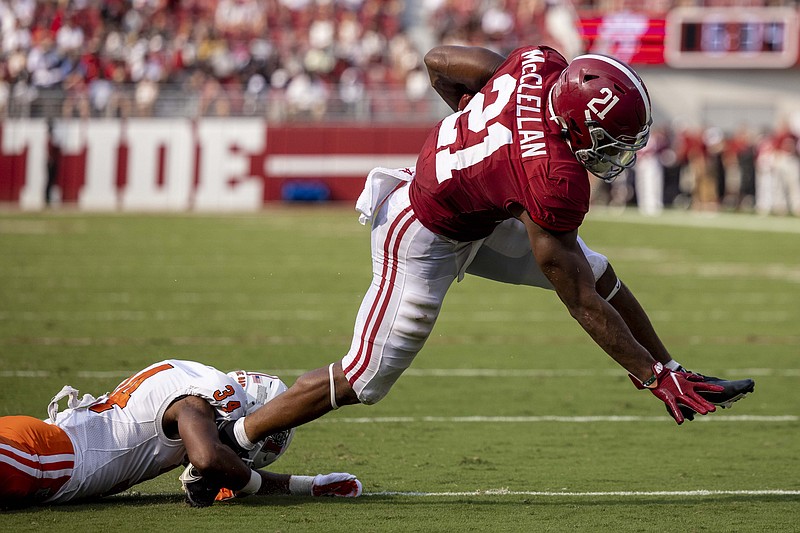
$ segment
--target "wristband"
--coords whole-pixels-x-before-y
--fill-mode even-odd
[[[300,495],[309,496],[313,494],[312,491],[314,477],[310,476],[306,476],[292,475],[289,480],[289,492],[293,495]]]
[[[235,438],[237,442],[240,446],[246,450],[251,451],[256,445],[250,441],[245,431],[244,424],[245,417],[241,417],[234,423],[233,432]]]
[[[251,470],[251,475],[250,479],[246,485],[236,493],[248,495],[257,493],[261,486],[263,481],[261,475],[255,470]]]
[[[657,382],[659,374],[663,371],[663,366],[661,362],[657,362],[652,366],[654,374],[648,379],[641,384],[646,388],[657,388]]]
[[[653,388],[650,386],[655,383],[657,379],[657,375],[655,373],[652,377],[642,383],[642,385],[646,388]]]

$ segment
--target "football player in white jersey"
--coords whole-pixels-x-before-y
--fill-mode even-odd
[[[236,371],[226,374],[212,367],[191,361],[165,360],[147,367],[119,384],[113,392],[96,398],[88,394],[81,396],[76,389],[66,386],[55,396],[48,407],[49,418],[42,420],[27,416],[0,416],[0,505],[13,507],[44,503],[62,503],[118,493],[180,465],[190,463],[180,478],[189,503],[194,506],[208,506],[216,499],[253,494],[281,494],[354,497],[360,495],[362,486],[355,476],[345,473],[310,476],[299,476],[267,472],[259,469],[280,457],[291,441],[293,429],[272,435],[261,441],[254,451],[242,459],[225,442],[231,440],[234,421],[286,391],[286,385],[277,377],[255,372]],[[68,398],[66,410],[59,412],[59,399]]]

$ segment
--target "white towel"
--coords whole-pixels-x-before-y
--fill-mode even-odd
[[[68,409],[81,409],[86,408],[100,401],[104,401],[107,397],[106,395],[96,398],[89,394],[86,394],[79,400],[80,391],[66,384],[59,393],[54,396],[48,406],[49,421],[55,424],[59,409],[58,402],[63,398],[68,397],[67,405]]]
[[[415,168],[391,169],[378,167],[372,170],[368,175],[366,179],[364,188],[357,201],[355,209],[360,213],[359,218],[359,222],[364,225],[371,220],[374,213],[377,208],[396,187],[401,183],[408,182],[413,179],[415,172]]]

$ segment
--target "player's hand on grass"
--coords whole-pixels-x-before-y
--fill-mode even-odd
[[[327,474],[319,474],[314,477],[312,487],[312,496],[358,497],[362,494],[362,483],[354,475],[347,473],[331,473]]]
[[[185,494],[187,503],[193,507],[207,507],[213,504],[217,495],[220,491],[220,486],[203,478],[199,471],[190,463],[179,477]]]
[[[327,474],[319,474],[315,476],[306,476],[292,475],[289,481],[289,491],[291,495],[312,496],[316,497],[321,496],[349,497],[348,498],[361,496],[362,490],[362,483],[354,475],[347,473],[331,473]]]
[[[674,372],[665,367],[660,363],[655,363],[653,367],[654,376],[644,383],[632,375],[628,374],[635,385],[639,390],[648,389],[658,398],[665,403],[668,411],[679,425],[683,423],[685,419],[682,409],[688,408],[697,413],[703,415],[716,410],[715,406],[697,393],[701,391],[716,392],[722,392],[723,387],[704,382],[702,376],[686,372]]]

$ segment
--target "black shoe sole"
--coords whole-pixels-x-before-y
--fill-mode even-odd
[[[754,391],[755,382],[751,379],[746,379],[730,381],[710,376],[702,376],[706,383],[723,386],[725,390],[721,392],[711,392],[699,391],[698,394],[708,401],[724,409],[729,408],[736,402],[743,398],[748,394]],[[691,408],[679,404],[679,408],[686,419],[692,421],[696,413]]]

